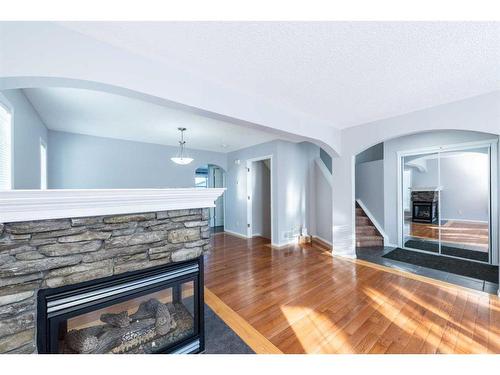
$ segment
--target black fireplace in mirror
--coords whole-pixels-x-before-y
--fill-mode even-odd
[[[421,223],[427,223],[432,224],[438,222],[438,202],[434,201],[426,202],[417,202],[413,201],[412,204],[412,222]]]
[[[193,260],[165,265],[59,288],[40,290],[38,294],[37,342],[39,353],[62,353],[81,354],[116,353],[138,354],[143,353],[198,353],[204,350],[203,258],[200,257]]]

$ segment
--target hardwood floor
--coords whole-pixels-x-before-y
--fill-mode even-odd
[[[464,221],[462,222],[450,220],[441,226],[441,240],[449,245],[456,244],[465,246],[478,251],[488,252],[489,244],[488,223],[468,222]],[[409,233],[409,236],[423,239],[438,240],[439,238],[439,225],[435,224],[415,223],[409,221],[405,223],[405,233]]]
[[[310,353],[500,353],[500,299],[496,296],[474,291],[418,276],[357,260],[334,257],[322,248],[309,245],[292,245],[278,250],[267,246],[268,240],[257,238],[246,240],[222,233],[213,236],[213,250],[205,256],[205,285],[212,298],[207,299],[208,305],[219,305],[219,315],[224,320],[257,352]],[[254,328],[257,332],[255,340],[261,344],[249,343],[245,338]]]

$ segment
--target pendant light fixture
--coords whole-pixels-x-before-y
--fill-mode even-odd
[[[184,141],[184,133],[187,129],[183,127],[179,127],[178,129],[181,133],[181,139],[179,142],[180,147],[179,152],[176,157],[171,157],[171,160],[175,163],[181,165],[185,165],[190,164],[193,160],[193,158],[188,157],[187,152],[186,154],[185,147],[186,141]]]

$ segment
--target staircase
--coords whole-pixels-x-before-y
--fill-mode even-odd
[[[371,221],[360,206],[356,203],[356,247],[364,247],[383,246],[384,244],[383,238]]]

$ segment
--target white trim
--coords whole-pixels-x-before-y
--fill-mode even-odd
[[[403,172],[401,161],[403,156],[400,151],[397,154],[397,231],[398,235],[397,242],[399,248],[403,247],[403,229],[404,221],[403,214],[404,206],[403,199],[403,195],[402,188],[403,190],[403,185],[402,170]]]
[[[292,239],[292,240],[277,244],[272,242],[271,241],[271,246],[275,248],[281,248],[294,244],[298,244],[298,238],[296,239]]]
[[[478,148],[483,146],[486,147],[498,143],[498,139],[490,139],[486,140],[478,141],[446,145],[438,146],[433,146],[403,151],[399,151],[396,153],[400,156],[412,156],[421,154],[434,153],[448,151],[457,151],[469,149]]]
[[[388,241],[388,237],[383,228],[378,222],[373,215],[360,199],[356,199],[356,201],[360,206],[371,221],[378,231],[382,236],[384,240],[384,244]]]
[[[500,224],[498,208],[499,204],[499,174],[499,160],[498,143],[491,143],[490,152],[490,217],[490,227],[491,231],[490,235],[491,253],[491,263],[498,266],[500,259],[500,240],[499,236],[500,232]]]
[[[325,239],[320,236],[316,235],[314,235],[312,236],[313,240],[316,239],[318,239],[331,247],[333,247],[333,243],[332,242]]]
[[[316,164],[322,173],[322,174],[332,188],[333,186],[333,176],[320,158],[316,158],[315,161]]]
[[[224,231],[225,232],[236,237],[243,238],[243,239],[247,239],[249,238],[245,235],[231,230],[225,228]]]
[[[40,151],[39,149],[40,165],[40,189],[45,190],[49,189],[48,188],[48,146],[46,141],[41,137],[39,137],[39,143]],[[42,180],[44,180],[42,174],[42,164],[45,163],[45,181]],[[45,162],[42,158],[41,151],[42,153],[42,147],[44,148],[45,152]],[[45,185],[45,188],[43,188],[43,185]]]
[[[246,160],[247,186],[246,194],[247,198],[247,238],[253,238],[252,230],[253,232],[252,223],[252,197],[251,193],[252,189],[251,168],[253,162],[261,161],[270,159],[270,188],[271,230],[271,243],[275,246],[273,243],[278,235],[273,228],[274,223],[273,196],[273,155],[259,156],[261,157],[251,158]],[[283,244],[278,246],[284,246]]]
[[[180,189],[117,189],[95,190],[20,190],[0,191],[0,223],[49,219],[133,213],[185,209],[215,207],[214,201],[227,189],[223,188],[202,189],[190,188],[182,188]]]

